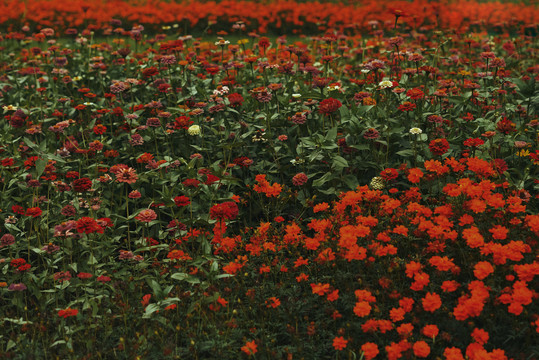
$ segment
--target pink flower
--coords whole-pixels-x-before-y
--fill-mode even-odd
[[[144,222],[148,223],[156,219],[157,217],[157,215],[154,210],[150,209],[147,209],[140,211],[138,215],[134,218],[142,222]]]

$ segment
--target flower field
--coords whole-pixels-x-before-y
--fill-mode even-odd
[[[4,120],[0,124],[0,359],[358,359],[529,360],[539,358],[539,81],[537,6],[516,3],[365,1],[360,4],[277,1],[166,2],[5,0],[0,3],[0,100]]]

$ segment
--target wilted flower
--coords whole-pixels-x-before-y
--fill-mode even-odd
[[[23,283],[13,283],[9,285],[8,290],[11,291],[23,291],[27,289],[26,285]]]
[[[383,178],[379,176],[375,176],[377,177],[372,178],[369,185],[372,189],[377,190],[382,190],[385,186]]]
[[[305,184],[308,180],[308,178],[306,174],[302,172],[295,175],[292,179],[292,181],[293,185],[297,186],[301,186]]]

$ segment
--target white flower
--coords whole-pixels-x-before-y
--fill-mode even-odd
[[[295,93],[291,95],[293,98],[297,98],[296,99],[301,97],[302,95],[298,93]]]
[[[362,69],[361,72],[365,74],[370,72],[370,70],[368,69]]]
[[[10,111],[17,110],[17,107],[12,105],[6,105],[8,106],[4,106],[2,107],[4,111]]]
[[[196,136],[201,134],[201,130],[199,125],[191,125],[188,129],[188,134],[192,136]]]
[[[422,133],[422,129],[415,127],[413,129],[412,127],[409,131],[410,134],[418,135]]]
[[[215,45],[220,46],[224,46],[230,44],[230,41],[222,39],[214,43]]]
[[[381,89],[389,88],[393,87],[393,83],[391,81],[387,80],[384,80],[379,83],[380,90]]]

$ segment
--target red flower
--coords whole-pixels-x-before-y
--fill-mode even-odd
[[[94,276],[90,273],[82,272],[78,274],[77,273],[77,277],[83,280],[86,279],[92,278]]]
[[[191,203],[189,197],[185,196],[176,196],[174,199],[175,205],[179,207],[183,207],[188,205]]]
[[[78,310],[76,309],[66,308],[68,309],[60,310],[58,312],[58,316],[65,318],[75,316],[78,314]]]
[[[341,336],[339,337],[335,337],[333,341],[333,347],[337,350],[342,350],[347,347],[348,340],[346,340]]]
[[[196,179],[187,179],[182,182],[182,184],[186,187],[193,187],[197,188],[200,183],[200,181]]]
[[[230,106],[233,107],[241,106],[243,104],[244,100],[243,96],[237,93],[232,93],[227,96],[230,103]]]
[[[21,215],[25,215],[25,211],[23,207],[19,205],[13,205],[12,207],[12,211],[16,214]]]
[[[399,174],[397,170],[393,168],[387,168],[380,173],[380,175],[384,180],[388,181],[393,180],[397,178]]]
[[[147,294],[145,295],[144,295],[142,300],[141,303],[143,307],[146,307],[149,303],[151,296],[151,294]]]
[[[77,192],[81,192],[88,191],[92,186],[92,182],[89,178],[85,177],[82,178],[78,179],[77,179],[73,181],[73,189]]]
[[[440,156],[446,153],[449,149],[449,142],[444,138],[440,138],[438,139],[432,140],[429,145],[429,148],[432,153],[436,155],[440,155]]]
[[[503,119],[499,121],[496,125],[496,129],[500,132],[506,135],[516,131],[516,124],[513,122],[504,117]]]
[[[35,218],[40,216],[42,214],[42,210],[38,207],[27,208],[25,215],[28,216],[30,216]]]
[[[477,138],[470,138],[466,140],[465,140],[463,144],[464,146],[471,147],[477,147],[484,144],[484,140]]]
[[[293,185],[297,186],[301,186],[308,182],[308,178],[306,174],[302,172],[295,175],[292,179],[292,181]]]
[[[339,100],[331,98],[329,98],[320,102],[319,107],[319,111],[320,113],[325,115],[329,115],[337,111],[342,105],[342,104]]]
[[[399,110],[404,111],[413,111],[416,107],[417,106],[413,103],[407,101],[402,104],[398,106]]]
[[[219,204],[214,205],[210,210],[210,219],[217,219],[224,220],[222,219],[231,220],[237,217],[239,210],[237,205],[234,201],[230,201]]]
[[[245,346],[241,347],[241,350],[248,355],[254,355],[257,351],[257,346],[254,340],[250,342],[247,342]]]
[[[159,70],[155,67],[152,66],[152,67],[147,68],[142,71],[142,72],[143,77],[147,77],[146,78],[155,76],[156,75],[159,73]]]
[[[83,217],[78,220],[77,221],[77,225],[76,225],[78,233],[83,233],[87,234],[94,233],[103,233],[104,229],[99,225],[95,219],[88,217]]]

